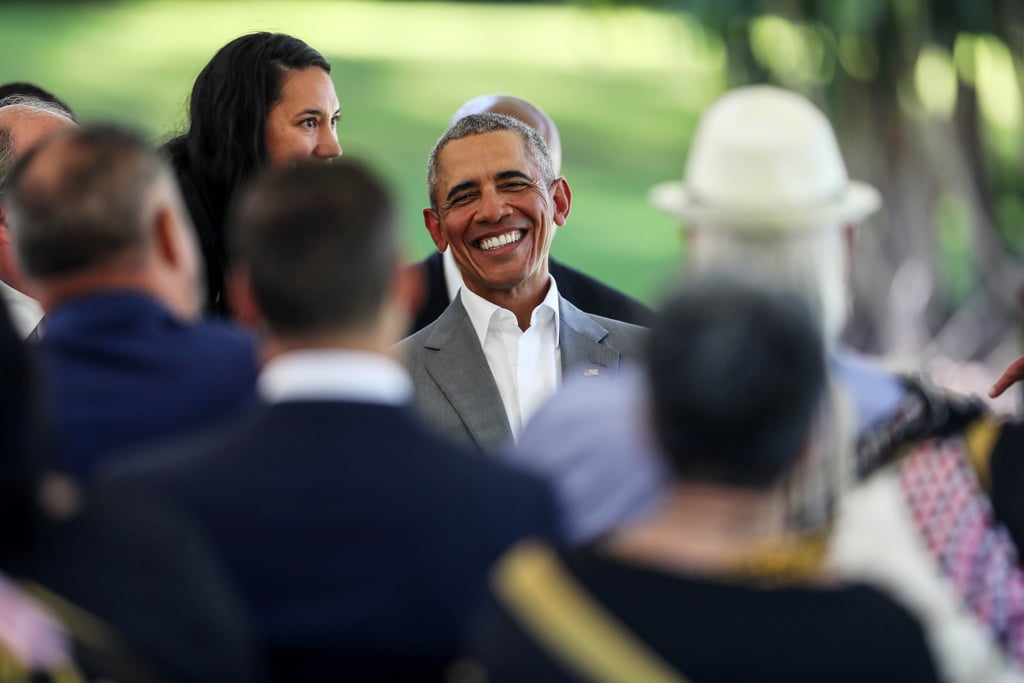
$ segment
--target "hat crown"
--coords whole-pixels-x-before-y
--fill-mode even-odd
[[[735,90],[718,100],[701,120],[692,145],[686,170],[685,184],[695,201],[708,207],[731,208],[745,211],[799,209],[836,202],[847,189],[849,179],[833,130],[822,112],[803,97],[769,86],[753,86]]]

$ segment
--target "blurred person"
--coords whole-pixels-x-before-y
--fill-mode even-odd
[[[267,359],[258,386],[266,405],[236,424],[124,464],[116,485],[167,497],[184,507],[205,525],[255,617],[259,640],[277,680],[438,681],[456,651],[472,597],[482,587],[488,567],[509,546],[529,534],[554,535],[555,523],[551,492],[531,477],[467,453],[432,434],[409,410],[410,381],[390,349],[408,325],[419,282],[401,266],[393,203],[384,186],[359,164],[343,161],[330,166],[304,165],[272,172],[247,191],[231,224],[242,274],[268,334]]]
[[[663,502],[650,517],[616,530],[596,545],[570,550],[524,543],[502,559],[492,574],[492,595],[469,640],[491,683],[510,681],[795,681],[938,680],[920,625],[897,603],[868,585],[840,583],[826,571],[823,538],[793,536],[787,530],[785,486],[806,459],[827,376],[820,328],[799,298],[764,292],[761,285],[716,279],[688,285],[668,300],[651,330],[644,418],[651,424],[671,472]]]
[[[424,209],[424,223],[439,251],[451,250],[464,284],[455,300],[436,321],[401,342],[399,349],[412,375],[416,404],[429,423],[442,433],[471,443],[481,451],[492,451],[513,441],[536,408],[566,378],[616,372],[621,360],[640,355],[645,328],[585,313],[561,296],[558,284],[548,271],[548,255],[556,226],[564,225],[571,209],[571,192],[565,178],[556,175],[545,141],[535,129],[512,117],[489,113],[466,116],[452,125],[433,148],[428,165],[429,208]]]
[[[42,308],[32,296],[16,261],[4,204],[4,187],[14,163],[48,134],[76,126],[72,116],[53,103],[26,94],[9,94],[0,100],[0,294],[19,332],[25,337],[38,337],[43,314]]]
[[[608,318],[645,326],[650,323],[652,312],[647,306],[585,274],[549,257],[548,268],[563,297],[581,310]],[[470,114],[489,113],[504,114],[520,120],[538,131],[547,144],[555,174],[561,174],[561,144],[559,132],[553,120],[537,106],[523,99],[508,95],[482,95],[467,101],[453,115],[450,125]],[[420,269],[426,283],[426,291],[411,332],[418,331],[440,316],[455,297],[463,283],[461,274],[449,248],[442,252],[438,250],[412,267]]]
[[[770,290],[783,290],[806,301],[814,313],[829,353],[830,399],[820,422],[822,451],[804,471],[806,482],[793,490],[794,524],[812,526],[827,522],[835,498],[856,479],[890,456],[899,444],[928,434],[952,431],[978,412],[973,404],[957,404],[923,389],[920,384],[887,372],[839,343],[848,310],[853,227],[880,207],[879,193],[868,184],[850,180],[831,125],[821,111],[802,96],[766,85],[736,88],[719,98],[702,116],[689,151],[684,181],[665,182],[651,190],[651,202],[685,222],[688,241],[686,275],[695,277],[711,273],[741,273]],[[556,485],[568,533],[576,540],[591,538],[622,521],[646,514],[656,505],[665,475],[643,421],[634,419],[646,384],[640,372],[628,368],[614,377],[585,378],[568,385],[538,412],[509,457]]]
[[[15,81],[0,84],[0,106],[5,106],[4,100],[10,97],[25,97],[34,98],[54,105],[76,124],[78,123],[77,116],[67,103],[50,91],[34,83],[22,81]]]
[[[49,460],[47,406],[33,357],[12,326],[5,311],[0,309],[0,460],[0,678],[6,681],[144,681],[191,682],[252,680],[256,672],[238,604],[200,539],[174,513],[142,498],[112,495],[87,496],[56,470]]]
[[[223,315],[229,311],[225,288],[227,256],[224,228],[226,213],[237,193],[264,168],[286,166],[302,160],[329,161],[342,153],[335,131],[341,108],[330,76],[331,66],[321,54],[299,39],[286,34],[261,32],[238,37],[222,47],[202,70],[194,83],[189,102],[189,127],[185,133],[168,142],[164,148],[174,168],[200,242],[205,264],[206,312]],[[252,313],[240,312],[243,320]]]
[[[232,413],[251,397],[257,373],[256,349],[251,339],[230,325],[197,322],[200,308],[200,260],[191,226],[172,174],[165,161],[139,136],[114,128],[96,127],[62,132],[45,140],[17,164],[7,183],[7,215],[20,265],[47,314],[47,328],[40,345],[46,387],[53,402],[59,463],[75,476],[88,481],[98,464],[116,450],[211,423]]]

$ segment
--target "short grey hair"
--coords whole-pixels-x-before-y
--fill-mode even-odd
[[[26,108],[24,115],[30,117],[44,115],[57,116],[70,122],[74,123],[74,119],[60,106],[33,96],[14,94],[0,99],[0,114],[4,108],[16,106]],[[14,136],[11,127],[0,122],[0,195],[2,195],[5,183],[15,163],[14,152]]]
[[[440,175],[439,160],[440,153],[451,141],[491,132],[510,131],[517,133],[525,143],[529,156],[539,167],[545,185],[551,185],[556,177],[552,160],[546,143],[538,131],[517,119],[506,115],[490,113],[482,113],[469,115],[455,121],[436,143],[429,156],[427,172],[427,189],[431,207],[437,209],[435,194]]]

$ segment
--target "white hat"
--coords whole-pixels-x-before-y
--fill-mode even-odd
[[[671,181],[656,185],[649,191],[649,200],[656,208],[686,221],[735,228],[791,230],[862,220],[881,207],[879,191],[865,183],[850,181],[832,128],[822,112],[802,96],[771,86],[749,86],[732,90],[714,103],[700,121],[692,143],[683,181]]]

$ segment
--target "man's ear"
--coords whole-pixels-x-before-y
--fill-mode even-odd
[[[225,278],[225,294],[227,298],[227,307],[233,317],[237,322],[251,330],[258,331],[261,325],[262,315],[253,290],[248,268],[241,265],[231,267]]]
[[[172,266],[179,266],[184,256],[180,237],[173,212],[166,205],[157,210],[154,220],[154,246],[156,254],[162,261]]]
[[[414,318],[422,305],[426,289],[426,269],[420,262],[408,265],[396,267],[392,285],[394,297],[407,312],[410,321]]]
[[[848,278],[852,270],[852,264],[854,256],[855,242],[855,229],[853,225],[848,224],[843,227],[844,256],[845,272]]]
[[[10,236],[9,229],[6,223],[6,212],[3,204],[0,204],[0,244],[9,245],[11,241]]]
[[[440,218],[438,212],[430,207],[423,210],[424,223],[438,251],[443,253],[447,249],[448,243],[442,232]]]
[[[554,205],[554,211],[553,220],[557,226],[563,226],[566,222],[570,213],[572,196],[570,187],[564,177],[558,177],[552,186],[552,198]]]

